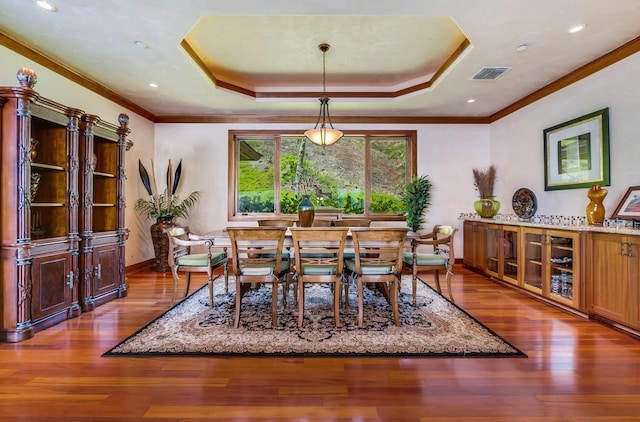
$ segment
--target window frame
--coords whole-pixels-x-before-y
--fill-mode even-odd
[[[274,203],[275,213],[252,213],[248,214],[236,213],[236,202],[238,198],[237,171],[238,167],[239,153],[237,138],[266,139],[273,139],[275,143],[274,160],[279,165],[274,165],[274,178],[279,181],[280,175],[280,152],[279,143],[281,137],[305,137],[300,130],[228,130],[228,187],[227,191],[228,201],[227,221],[254,221],[258,219],[281,218],[291,216],[287,214],[280,214],[279,203],[276,199]],[[405,215],[374,213],[370,213],[369,208],[371,197],[371,139],[387,139],[393,137],[407,138],[407,150],[406,163],[407,169],[405,182],[409,182],[411,178],[417,174],[417,130],[368,130],[352,131],[344,130],[344,136],[360,136],[365,138],[365,212],[361,216],[369,218],[374,221],[405,221]],[[279,183],[274,183],[274,198],[280,198],[280,188]]]

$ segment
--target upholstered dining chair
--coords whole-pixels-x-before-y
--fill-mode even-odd
[[[333,294],[334,316],[336,328],[340,326],[339,310],[341,301],[341,283],[344,261],[343,253],[348,231],[348,228],[336,228],[332,227],[318,228],[292,228],[291,230],[295,254],[295,273],[297,278],[298,288],[298,327],[303,327],[305,299],[305,283],[330,283]]]
[[[294,304],[297,304],[297,284],[294,279],[292,255],[290,246],[285,246],[283,250],[282,258],[288,266],[289,272],[286,276],[283,295],[283,306],[287,306],[287,301],[289,286],[293,286],[293,294]],[[298,220],[280,219],[258,219],[257,222],[259,227],[274,227],[287,228],[294,227]]]
[[[403,263],[411,270],[412,280],[413,306],[416,305],[417,284],[418,274],[426,272],[433,272],[435,284],[438,293],[442,294],[439,276],[440,272],[444,272],[450,299],[454,302],[451,286],[452,267],[455,262],[454,245],[454,240],[458,229],[451,226],[439,225],[435,225],[431,233],[424,234],[411,240],[411,251],[405,251],[403,255]]]
[[[400,325],[398,305],[398,298],[402,265],[403,250],[408,228],[390,227],[371,227],[369,228],[351,228],[351,232],[355,251],[355,257],[346,261],[347,271],[355,274],[358,291],[358,326],[363,327],[364,303],[364,285],[376,285],[381,291],[389,303],[392,312],[394,324]]]
[[[228,281],[227,254],[225,248],[221,251],[215,251],[213,245],[213,241],[188,232],[187,228],[181,227],[172,227],[165,230],[168,238],[169,251],[168,256],[168,263],[172,273],[173,279],[173,293],[172,302],[176,301],[179,277],[180,272],[186,273],[186,285],[185,296],[188,294],[191,280],[191,274],[195,272],[206,273],[208,278],[210,304],[213,308],[214,302],[213,298],[214,282],[217,277],[213,277],[214,270],[221,267],[225,278],[225,287],[228,292]],[[205,251],[195,251],[196,247]]]
[[[234,327],[238,328],[239,324],[243,297],[253,285],[272,284],[272,299],[271,303],[272,317],[272,328],[277,326],[278,289],[280,280],[289,272],[288,261],[283,261],[282,256],[286,228],[278,227],[227,227],[227,231],[231,242],[233,265],[233,272],[235,276],[235,304]]]

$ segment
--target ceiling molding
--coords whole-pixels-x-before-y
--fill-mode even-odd
[[[153,121],[155,117],[153,114],[133,103],[116,93],[69,68],[62,65],[40,52],[31,48],[1,32],[0,33],[0,44],[29,59],[68,79],[73,82],[110,100],[148,119]]]
[[[593,61],[575,70],[540,89],[532,93],[488,117],[490,123],[494,122],[522,108],[564,88],[605,68],[636,53],[640,52],[640,36],[639,36]]]
[[[637,37],[595,60],[581,67],[489,116],[468,117],[444,116],[332,116],[332,121],[336,123],[397,124],[485,124],[492,123],[518,110],[566,87],[640,51],[640,37]],[[103,97],[130,110],[155,123],[312,123],[317,121],[317,116],[248,115],[157,116],[101,85],[67,67],[60,64],[38,51],[0,32],[0,44],[13,51],[90,90]],[[458,50],[466,48],[462,44],[450,59],[460,54]],[[436,74],[432,80],[436,80],[440,75]],[[207,73],[206,66],[200,68]]]
[[[331,98],[364,98],[393,99],[431,88],[438,78],[442,76],[471,45],[471,43],[466,37],[449,57],[445,61],[428,81],[407,87],[400,90],[392,91],[328,91],[325,93],[321,91],[256,91],[242,87],[218,78],[208,67],[185,38],[180,42],[180,46],[184,51],[211,82],[215,87],[225,89],[234,92],[256,99],[277,99],[314,98],[327,96]]]

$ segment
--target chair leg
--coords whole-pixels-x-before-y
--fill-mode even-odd
[[[186,274],[186,288],[184,296],[185,297],[187,296],[190,288],[191,274],[192,273],[188,272]]]
[[[278,292],[278,278],[274,278],[276,279],[273,281],[272,290],[272,328],[278,327],[277,326],[277,322]]]
[[[341,326],[340,322],[339,311],[341,304],[341,281],[340,283],[341,276],[337,274],[336,278],[334,290],[334,309],[335,327],[340,327]]]
[[[363,328],[363,307],[364,303],[363,296],[363,283],[361,278],[357,278],[358,298],[358,324],[359,328]]]
[[[434,278],[437,290],[439,294],[442,294],[440,282],[439,277],[439,272],[440,271],[436,270],[434,272]]]
[[[238,328],[239,326],[240,312],[241,308],[242,292],[242,285],[240,281],[239,280],[238,276],[236,276],[236,281],[235,304],[234,327],[234,328]]]
[[[225,280],[225,293],[228,294],[229,292],[229,288],[228,290],[229,284],[228,264],[228,259],[227,259],[224,264],[223,267],[224,276]]]
[[[298,327],[302,329],[304,317],[304,304],[305,300],[304,289],[304,284],[298,278]]]
[[[449,291],[449,296],[452,303],[455,303],[455,299],[454,299],[452,290],[451,286],[451,282],[452,274],[450,271],[447,271],[445,278],[446,278],[448,293]]]
[[[417,303],[417,299],[416,301],[417,295],[417,270],[414,270],[412,274],[412,288],[413,302],[413,306],[415,307]]]
[[[393,315],[394,325],[399,326],[400,324],[398,304],[398,281],[392,281],[389,289],[390,295],[391,306]]]
[[[172,303],[175,303],[177,296],[178,281],[179,281],[177,268],[175,266],[172,270],[173,282],[173,286]]]
[[[214,306],[214,293],[213,295],[214,289],[214,278],[212,277],[210,277],[208,283],[209,287],[209,291],[210,307],[213,308]]]

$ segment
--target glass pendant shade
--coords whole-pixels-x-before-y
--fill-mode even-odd
[[[326,95],[326,80],[325,55],[330,46],[325,43],[318,45],[323,54],[323,97],[318,99],[321,104],[317,122],[314,128],[305,132],[305,136],[312,142],[323,147],[329,145],[336,143],[343,135],[342,131],[334,129],[330,119],[328,104],[330,100]]]
[[[328,106],[329,98],[325,97],[321,98],[320,97],[321,107],[318,120],[314,129],[309,130],[304,133],[307,138],[312,142],[318,145],[323,146],[334,144],[343,136],[343,132],[334,129],[330,121],[328,111]],[[327,128],[327,120],[329,126]]]

